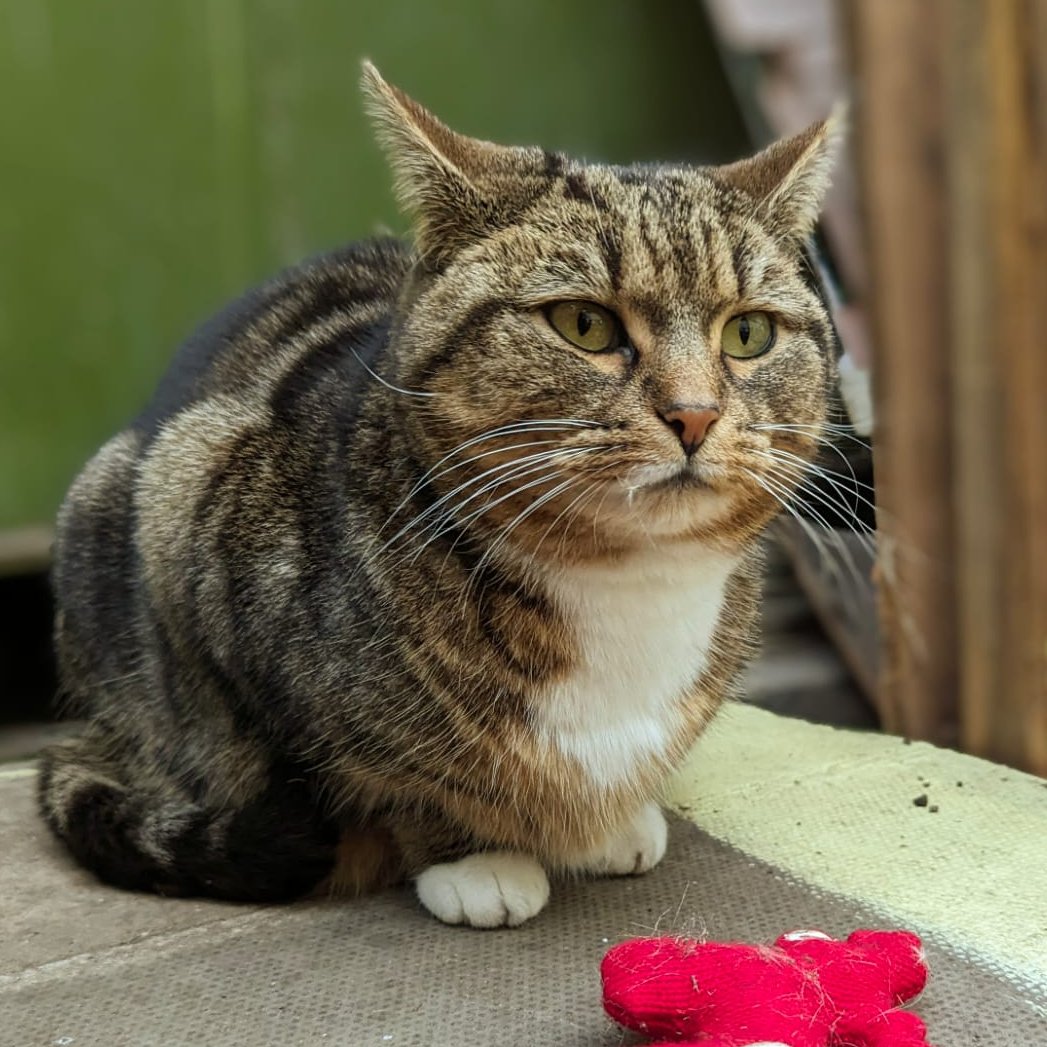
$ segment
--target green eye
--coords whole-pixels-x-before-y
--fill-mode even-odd
[[[546,315],[551,326],[570,343],[586,351],[599,352],[616,348],[621,344],[619,323],[614,313],[597,304],[583,301],[566,301],[553,304],[547,308]]]
[[[769,350],[775,342],[776,330],[774,322],[768,314],[763,312],[750,312],[734,317],[724,326],[721,337],[721,350],[725,355],[738,359],[750,359],[761,355]]]

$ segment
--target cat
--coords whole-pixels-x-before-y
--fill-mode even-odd
[[[484,927],[521,924],[544,908],[552,875],[630,875],[656,866],[667,844],[658,791],[736,684],[751,650],[758,607],[761,535],[789,493],[789,482],[769,479],[775,454],[812,461],[836,381],[838,347],[803,254],[825,192],[838,133],[833,118],[737,163],[716,167],[591,165],[536,148],[504,147],[454,133],[365,62],[362,86],[402,204],[413,219],[413,243],[375,238],[305,262],[238,299],[188,339],[140,416],[99,451],[74,482],[59,512],[53,578],[61,691],[70,708],[88,720],[84,734],[43,754],[38,792],[44,819],[77,859],[104,881],[122,888],[263,902],[413,882],[422,905],[442,921]]]

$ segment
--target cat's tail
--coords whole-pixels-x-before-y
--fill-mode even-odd
[[[176,787],[135,790],[125,782],[118,762],[106,756],[104,749],[89,736],[60,743],[45,751],[41,759],[38,797],[44,820],[78,861],[105,882],[122,888],[179,896],[208,896],[231,900],[263,902],[288,900],[303,895],[324,879],[334,865],[337,834],[334,825],[319,815],[298,778],[275,780],[242,807],[211,808],[194,802]]]

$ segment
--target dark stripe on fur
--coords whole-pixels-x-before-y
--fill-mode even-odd
[[[745,298],[748,286],[749,260],[747,249],[741,241],[737,240],[732,244],[731,258],[737,284],[737,296],[740,300]]]
[[[482,327],[488,324],[496,316],[512,308],[512,304],[502,299],[491,298],[470,309],[459,323],[443,338],[439,349],[429,355],[424,367],[417,376],[413,376],[412,388],[424,389],[433,376],[448,367],[458,348],[468,336],[468,341],[478,341]]]
[[[178,798],[133,792],[105,778],[88,776],[82,767],[74,767],[78,782],[70,796],[65,796],[61,819],[57,816],[52,791],[55,776],[63,771],[53,749],[42,759],[39,789],[41,806],[52,830],[61,837],[75,857],[104,881],[120,888],[183,896],[207,896],[231,900],[262,902],[289,900],[299,896],[321,881],[333,866],[337,835],[334,825],[317,813],[316,802],[301,770],[289,765],[274,769],[267,789],[256,799],[234,811],[210,810]]]

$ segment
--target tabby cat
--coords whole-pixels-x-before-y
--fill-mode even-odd
[[[836,341],[803,253],[826,187],[835,134],[830,120],[729,167],[595,166],[535,148],[504,147],[456,134],[365,64],[363,88],[414,228],[414,243],[373,239],[306,262],[239,298],[185,343],[146,409],[87,464],[60,509],[55,559],[56,639],[63,696],[88,723],[83,736],[51,748],[41,762],[40,801],[45,820],[81,863],[111,885],[170,894],[267,901],[413,880],[422,904],[442,921],[483,926],[519,925],[547,904],[550,874],[632,875],[654,867],[667,846],[658,790],[735,684],[750,649],[758,603],[759,537],[790,491],[768,479],[773,453],[811,461],[836,377]]]

